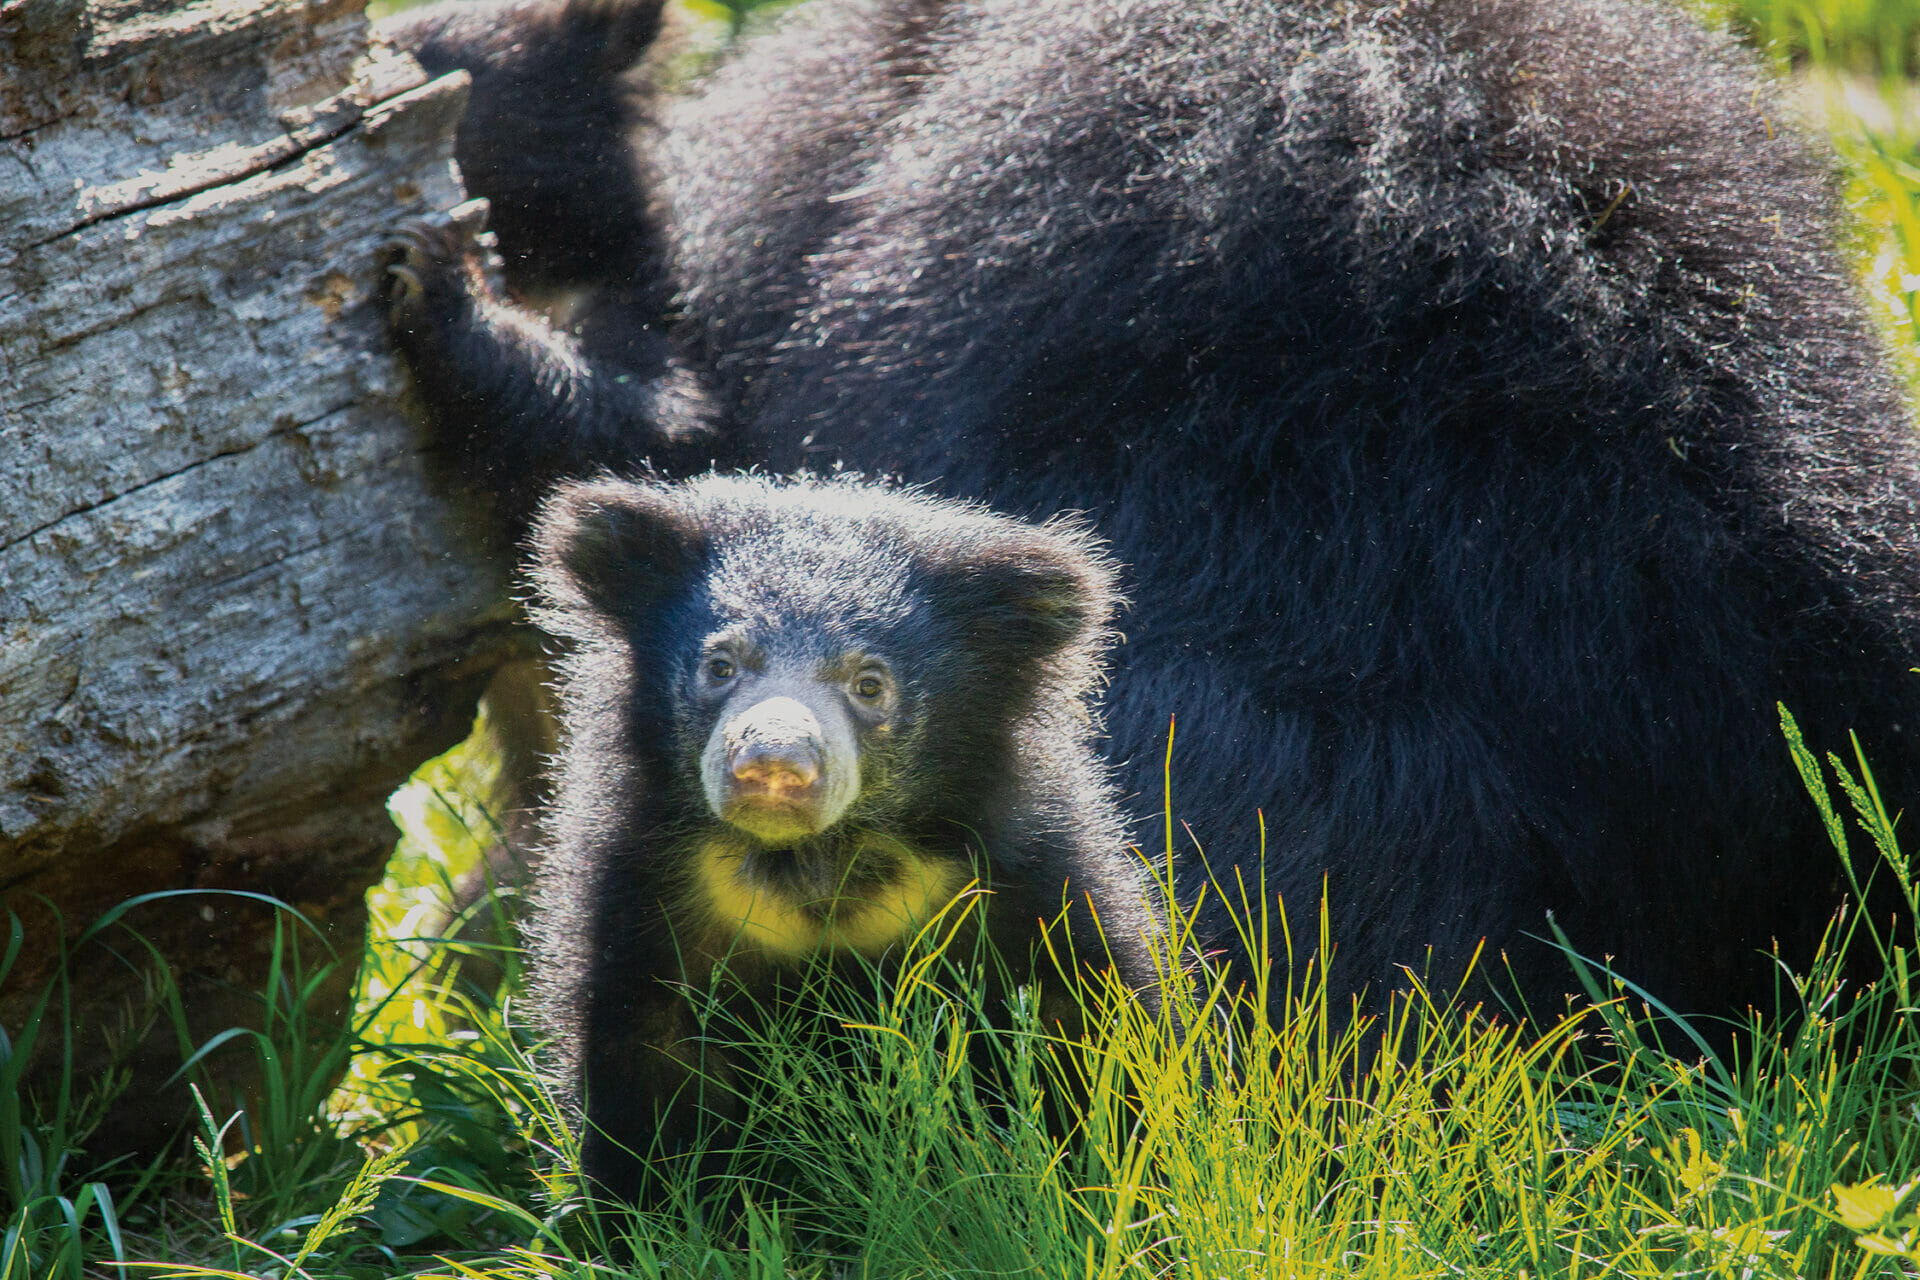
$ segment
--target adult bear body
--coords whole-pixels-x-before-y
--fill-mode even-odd
[[[612,69],[652,37],[648,5],[429,11],[402,32],[431,68],[471,67],[489,126],[461,142],[472,186],[498,203],[510,286],[583,289],[567,333],[493,299],[448,239],[415,236],[393,307],[393,326],[439,432],[504,491],[601,466],[738,464],[890,473],[1024,517],[1084,510],[1129,569],[1131,607],[1106,704],[1109,749],[1145,845],[1156,846],[1169,718],[1179,717],[1171,780],[1190,892],[1211,869],[1265,881],[1302,919],[1326,890],[1341,986],[1379,991],[1429,954],[1449,974],[1487,938],[1541,1000],[1569,984],[1565,960],[1534,941],[1551,910],[1573,939],[1682,1009],[1722,1009],[1765,990],[1769,946],[1804,960],[1836,901],[1837,865],[1777,736],[1779,702],[1826,748],[1858,730],[1892,797],[1915,794],[1920,464],[1901,391],[1855,297],[1824,166],[1792,133],[1748,56],[1674,11],[1623,0],[1214,0],[814,0],[674,102],[639,97],[627,123],[634,159],[592,175],[635,219],[581,264],[553,266],[512,227],[578,227],[553,191],[508,180],[620,117],[579,104],[617,99]]]

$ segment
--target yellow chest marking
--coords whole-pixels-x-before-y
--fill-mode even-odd
[[[744,871],[742,850],[721,840],[702,845],[697,856],[696,895],[711,924],[711,936],[721,949],[746,949],[783,957],[804,957],[820,951],[854,951],[874,957],[914,933],[951,901],[961,886],[959,873],[949,865],[918,856],[902,845],[889,846],[897,861],[897,875],[877,890],[835,899],[824,917],[753,881]]]

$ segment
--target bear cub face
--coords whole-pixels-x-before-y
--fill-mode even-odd
[[[880,954],[914,932],[973,879],[990,880],[996,857],[1009,875],[1046,862],[1056,904],[1071,867],[1034,847],[1057,838],[1040,813],[1077,800],[1102,808],[1085,705],[1114,597],[1111,572],[1094,540],[1076,528],[1029,526],[968,506],[863,484],[714,477],[674,486],[602,481],[566,487],[551,501],[537,540],[545,626],[579,641],[564,684],[571,739],[622,747],[588,749],[591,783],[562,790],[563,831],[570,797],[595,786],[599,836],[653,869],[639,892],[658,895],[663,925],[684,953],[796,961],[824,949]],[[636,785],[604,790],[608,754],[637,762]],[[1092,822],[1095,835],[1113,837],[1118,823]]]
[[[692,850],[695,902],[711,925],[763,950],[800,956],[826,946],[875,953],[926,921],[961,885],[955,870],[929,861],[890,833],[888,783],[910,751],[925,710],[921,675],[899,654],[889,661],[887,635],[850,635],[844,616],[788,616],[771,625],[717,617],[677,698],[685,762],[696,761],[701,793],[713,821]],[[910,683],[903,691],[895,662]]]
[[[843,590],[813,604],[788,596],[777,609],[716,590],[725,568],[699,583],[705,606],[678,653],[665,656],[678,677],[671,692],[681,794],[692,793],[695,773],[704,816],[690,803],[682,817],[698,833],[685,851],[690,883],[681,915],[705,923],[712,943],[798,958],[824,947],[878,953],[929,919],[965,881],[956,870],[920,854],[900,834],[912,821],[897,802],[898,774],[912,771],[929,706],[928,673],[916,667],[880,602],[888,599],[908,616],[916,611],[909,587],[867,580],[876,595],[852,609]]]
[[[713,722],[699,765],[708,806],[716,816],[767,845],[784,847],[820,834],[837,823],[860,793],[860,759],[890,729],[898,698],[890,664],[872,653],[792,653],[779,634],[762,643],[738,633],[707,642],[695,694]]]

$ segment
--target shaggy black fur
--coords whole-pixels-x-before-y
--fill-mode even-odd
[[[829,920],[874,961],[899,959],[902,915],[861,915],[861,903],[903,883],[900,860],[917,858],[954,892],[977,880],[985,890],[958,945],[982,919],[1009,977],[1025,982],[1043,957],[1041,923],[1066,918],[1051,953],[1117,969],[1133,988],[1151,986],[1152,884],[1124,844],[1125,825],[1092,737],[1088,704],[1114,603],[1110,570],[1097,543],[1069,525],[1035,528],[963,505],[848,483],[779,485],[764,480],[712,478],[673,487],[605,481],[563,487],[550,502],[536,538],[543,625],[571,641],[561,689],[567,730],[549,850],[540,873],[535,974],[569,1087],[584,1103],[583,1170],[605,1193],[630,1202],[646,1196],[648,1159],[683,1149],[703,1109],[710,1116],[730,1113],[731,1066],[702,1036],[695,1005],[715,988],[715,962],[728,960],[722,1001],[737,1019],[782,1004],[806,977],[808,955],[783,952],[771,923],[782,916]],[[706,669],[717,651],[769,682],[779,670],[829,673],[818,691],[829,698],[848,656],[888,667],[892,692],[884,718],[865,721],[858,748],[859,793],[837,824],[789,846],[764,847],[713,815],[702,783],[701,756],[727,703]],[[1042,1016],[1071,1027],[1078,1021],[1066,981],[1042,983]],[[717,902],[701,858],[711,847],[726,851],[716,866],[733,897]],[[720,909],[757,890],[752,924]],[[923,925],[949,898],[942,893],[917,918]]]
[[[1835,901],[1836,864],[1779,741],[1774,704],[1784,701],[1823,748],[1858,729],[1892,796],[1915,795],[1920,464],[1902,395],[1853,293],[1823,162],[1791,131],[1749,57],[1673,10],[1632,0],[814,0],[649,122],[558,110],[605,85],[596,23],[650,6],[569,5],[539,55],[568,74],[505,80],[483,144],[496,157],[611,151],[618,132],[639,158],[594,170],[595,196],[623,209],[616,231],[579,233],[623,266],[598,282],[658,344],[627,365],[600,357],[602,310],[564,334],[480,296],[446,240],[416,245],[392,318],[439,431],[503,487],[648,454],[668,468],[719,462],[889,472],[1026,517],[1084,510],[1130,568],[1133,604],[1107,702],[1108,747],[1142,840],[1155,839],[1168,717],[1178,714],[1174,804],[1215,870],[1260,871],[1256,813],[1266,814],[1264,879],[1301,917],[1328,892],[1339,984],[1379,990],[1430,949],[1446,973],[1489,938],[1538,998],[1566,989],[1566,962],[1535,942],[1551,909],[1573,939],[1684,1009],[1724,1009],[1766,989],[1770,943],[1803,960]],[[497,201],[508,257],[572,233],[574,214],[475,173],[475,188]]]

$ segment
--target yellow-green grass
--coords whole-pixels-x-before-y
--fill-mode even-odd
[[[901,980],[822,981],[820,999],[752,1030],[711,1020],[707,1034],[738,1042],[744,1128],[705,1140],[728,1174],[699,1183],[683,1173],[659,1211],[586,1213],[574,1198],[574,1144],[513,1023],[509,994],[459,987],[444,952],[422,965],[417,944],[391,938],[375,946],[398,991],[363,1008],[360,1032],[377,1087],[354,1086],[360,1165],[339,1162],[299,1215],[231,1195],[231,1188],[284,1183],[248,1166],[294,1159],[286,1149],[207,1159],[162,1202],[173,1241],[144,1254],[173,1274],[702,1277],[1023,1275],[1109,1277],[1320,1276],[1890,1276],[1915,1274],[1920,1164],[1920,1040],[1911,1021],[1913,936],[1843,920],[1815,973],[1782,981],[1782,1018],[1755,1019],[1732,1058],[1705,1057],[1671,1024],[1648,1021],[1634,992],[1600,969],[1570,967],[1603,1001],[1522,1027],[1415,982],[1370,1016],[1328,997],[1309,955],[1329,944],[1310,913],[1299,938],[1256,886],[1220,886],[1276,965],[1264,975],[1167,964],[1154,1001],[1110,989],[1085,992],[1089,1031],[1069,1041],[1035,1019],[1036,998],[989,1010],[971,976],[986,958],[948,953],[966,896],[919,935]],[[1856,874],[1909,875],[1859,764],[1814,761],[1793,741]],[[409,822],[439,835],[425,859],[476,856],[491,826],[447,812]],[[1880,958],[1880,982],[1852,991],[1839,978],[1842,947]],[[433,796],[472,760],[436,763]],[[1189,953],[1174,915],[1169,952]],[[135,1237],[133,1258],[164,1235]]]

